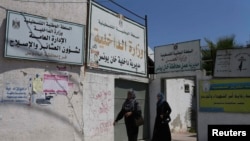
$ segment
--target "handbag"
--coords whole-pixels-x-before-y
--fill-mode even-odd
[[[135,118],[135,123],[137,127],[138,125],[138,127],[144,124],[144,118],[141,116],[137,117],[139,118]]]

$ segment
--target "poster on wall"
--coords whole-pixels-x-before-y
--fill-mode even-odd
[[[93,2],[92,2],[90,10],[90,30],[88,50],[88,66],[93,68],[97,68],[107,70],[119,72],[141,76],[147,76],[147,67],[146,30],[145,26],[139,24],[131,20],[130,20],[119,14],[109,10]]]
[[[199,70],[201,67],[201,61],[200,63],[201,58],[200,45],[200,40],[193,40],[195,41],[191,41],[173,44],[155,47],[154,50],[155,56],[154,54],[155,69],[155,73],[173,72],[180,71],[190,71]]]
[[[217,77],[250,77],[250,48],[239,48],[241,49],[236,49],[218,50],[216,53],[216,59],[215,63],[214,76]]]
[[[54,74],[44,74],[43,83],[43,91],[44,93],[53,94],[58,94],[67,95],[68,93],[69,76],[68,75]]]
[[[25,104],[29,104],[30,102],[32,90],[31,87],[30,75],[24,71],[20,70],[10,70],[2,73],[0,77],[1,87],[2,93],[0,93],[0,101],[4,102],[5,103],[10,103]],[[26,79],[24,79],[24,76],[26,76]]]
[[[227,78],[225,79],[216,79],[200,81],[200,112],[226,112],[245,113],[249,113],[250,111],[250,78]]]
[[[54,62],[67,64],[82,65],[84,58],[84,26],[79,24],[47,18],[39,16],[13,11],[7,10],[6,34],[5,49],[4,57],[23,59],[42,61]]]
[[[28,85],[23,84],[16,82],[7,82],[3,85],[5,85],[5,87],[3,95],[2,101],[6,103],[18,103],[27,104],[29,103],[30,95],[30,90],[28,86]]]

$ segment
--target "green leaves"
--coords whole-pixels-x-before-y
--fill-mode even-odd
[[[235,36],[233,35],[230,36],[226,36],[219,38],[217,42],[215,43],[210,40],[206,38],[204,39],[207,44],[208,49],[202,49],[202,68],[206,70],[207,71],[207,75],[213,75],[214,66],[216,58],[216,54],[217,50],[226,49],[231,49],[240,47],[235,43]]]

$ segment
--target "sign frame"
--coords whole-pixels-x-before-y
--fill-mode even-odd
[[[94,2],[91,2],[90,7],[89,34],[87,65],[88,67],[97,69],[106,70],[119,73],[136,75],[146,77],[147,75],[147,62],[146,31],[146,27],[127,18],[122,15],[108,9]]]
[[[67,64],[79,65],[83,65],[84,61],[84,46],[85,30],[85,26],[80,24],[54,19],[46,18],[41,16],[9,10],[8,9],[7,14],[5,48],[4,57],[9,58],[24,59],[29,60],[44,61],[60,63]]]

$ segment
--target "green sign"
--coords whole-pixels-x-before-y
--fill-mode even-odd
[[[232,112],[245,113],[250,112],[250,78],[235,78],[231,79],[218,79],[206,80],[200,81],[200,111],[203,112]]]

